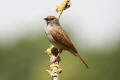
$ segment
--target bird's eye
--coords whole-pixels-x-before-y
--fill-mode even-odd
[[[54,18],[51,18],[51,20],[54,20]]]

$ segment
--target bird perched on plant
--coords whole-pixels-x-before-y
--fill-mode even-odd
[[[48,39],[56,48],[58,48],[60,53],[63,51],[61,50],[66,50],[70,52],[74,55],[78,57],[79,57],[80,60],[84,63],[87,68],[88,68],[88,66],[85,61],[81,58],[80,54],[79,54],[74,46],[71,41],[67,34],[66,34],[59,23],[59,21],[56,17],[52,16],[48,16],[47,18],[43,18],[46,20],[47,26],[45,28],[45,32]]]

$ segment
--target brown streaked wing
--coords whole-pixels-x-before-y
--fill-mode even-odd
[[[70,49],[76,53],[77,53],[77,51],[71,41],[67,35],[61,27],[51,27],[50,32],[52,36],[55,40],[55,41],[59,43],[68,49]]]

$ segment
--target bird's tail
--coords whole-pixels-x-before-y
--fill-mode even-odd
[[[80,57],[79,58],[86,67],[87,69],[88,67],[87,63],[83,60],[79,53],[76,53],[76,56]]]

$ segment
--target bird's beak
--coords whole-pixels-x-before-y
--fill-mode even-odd
[[[48,18],[44,18],[44,20],[48,20]]]

